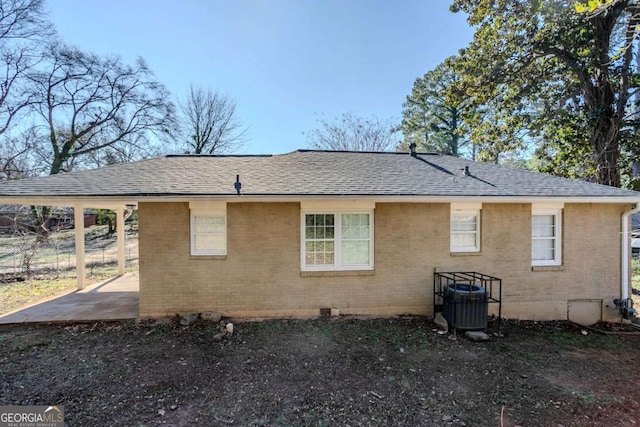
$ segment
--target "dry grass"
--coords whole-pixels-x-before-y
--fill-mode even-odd
[[[26,306],[58,296],[68,293],[76,289],[76,281],[75,277],[65,277],[53,279],[32,279],[25,281],[19,281],[7,283],[0,283],[0,316]],[[95,271],[94,274],[87,277],[87,285],[98,283],[116,275],[116,267],[106,268],[106,267]]]
[[[76,280],[73,278],[62,278],[58,279],[50,279],[21,281],[6,283],[0,283],[0,315],[13,311],[21,307],[25,306],[59,295],[69,292],[75,288]]]

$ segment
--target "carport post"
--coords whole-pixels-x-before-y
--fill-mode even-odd
[[[75,239],[76,261],[77,288],[82,290],[85,286],[85,251],[84,228],[84,210],[82,205],[74,205],[74,219]]]
[[[118,268],[118,275],[125,275],[125,231],[124,210],[124,206],[121,206],[116,209],[116,219],[117,246]]]

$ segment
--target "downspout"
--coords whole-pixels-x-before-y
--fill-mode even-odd
[[[621,241],[622,249],[621,272],[621,295],[620,299],[624,301],[629,298],[630,274],[630,256],[629,252],[630,246],[630,231],[629,220],[632,215],[640,211],[640,203],[636,203],[633,208],[623,213],[622,218],[622,230]]]

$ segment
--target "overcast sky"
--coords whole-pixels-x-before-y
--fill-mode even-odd
[[[373,115],[400,120],[402,103],[411,90],[414,80],[469,43],[473,34],[463,15],[449,13],[450,0],[226,0],[49,0],[48,7],[51,19],[65,42],[99,54],[118,54],[128,63],[142,55],[161,82],[177,97],[184,97],[191,83],[227,93],[235,99],[241,119],[249,126],[249,141],[243,153],[283,153],[308,146],[304,133],[318,126],[317,114],[331,119],[347,111],[366,117]]]

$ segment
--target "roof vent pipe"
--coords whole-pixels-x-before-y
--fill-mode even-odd
[[[468,176],[472,175],[470,173],[469,166],[464,166],[463,171],[463,175]]]
[[[417,146],[416,143],[412,142],[409,147],[410,149],[410,153],[412,157],[416,157],[417,156],[416,149]]]
[[[234,183],[234,187],[237,192],[237,195],[240,196],[241,194],[241,189],[242,185],[239,179],[239,175],[236,175],[236,182]]]

